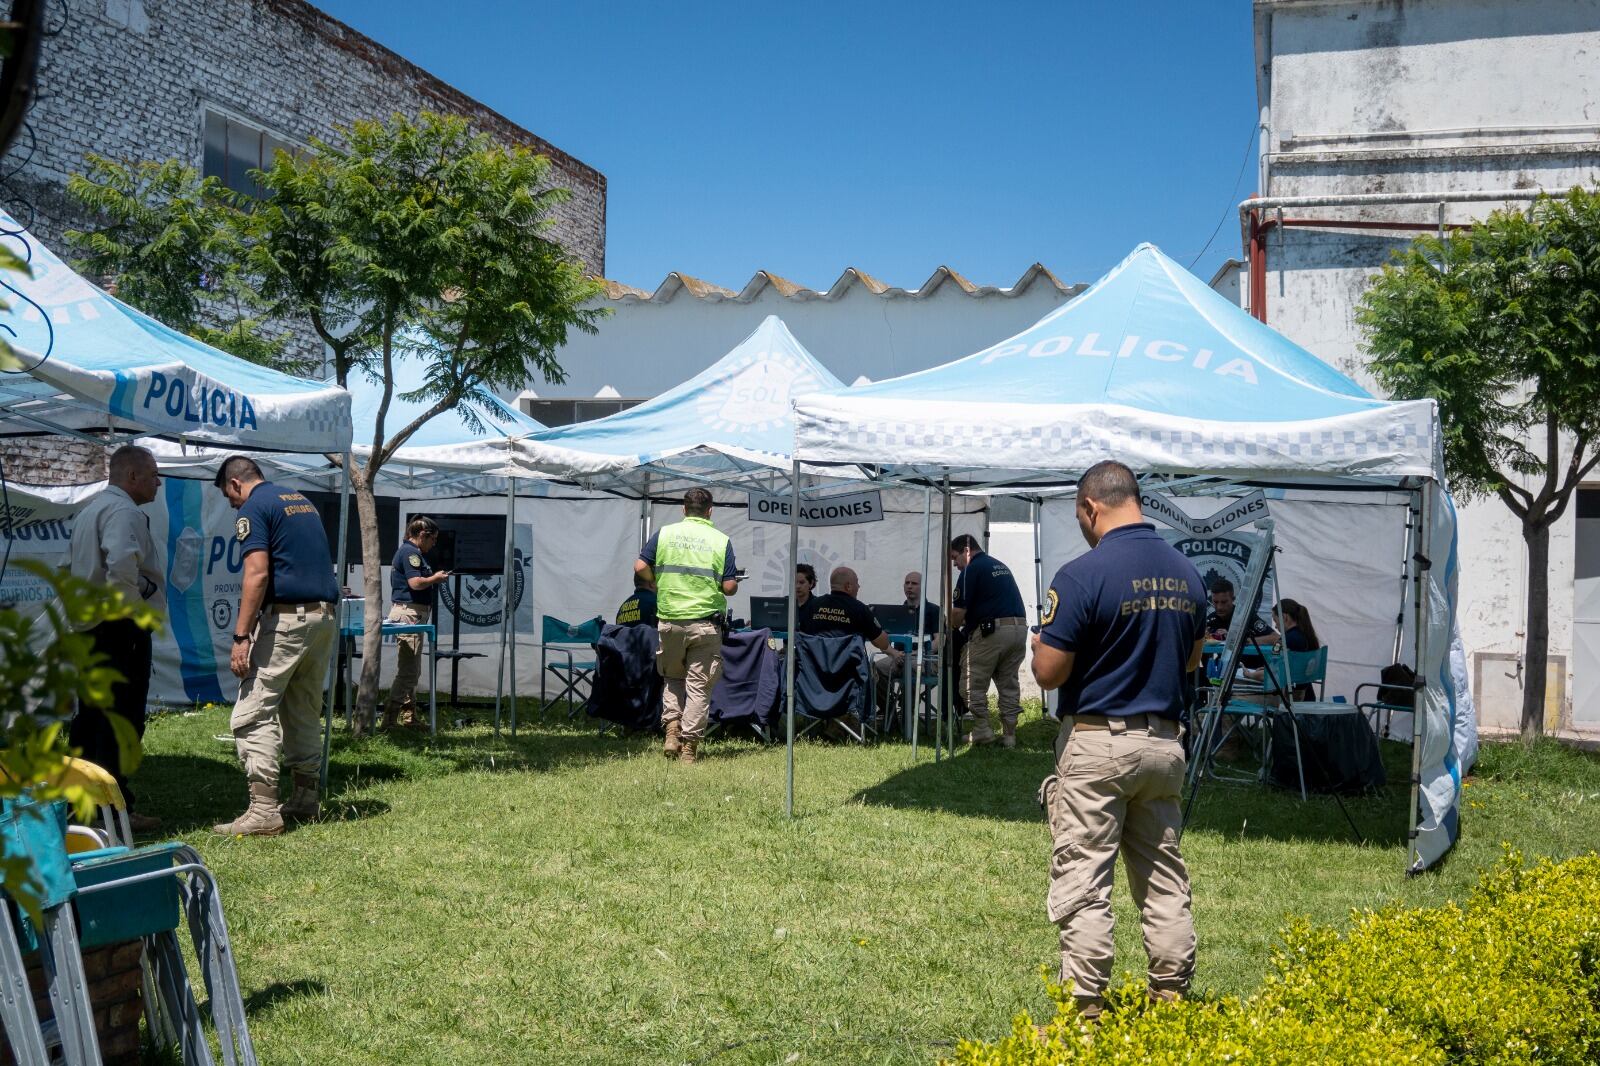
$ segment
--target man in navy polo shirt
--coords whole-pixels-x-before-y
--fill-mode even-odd
[[[1053,838],[1048,914],[1060,926],[1061,980],[1070,980],[1081,1015],[1098,1019],[1113,963],[1111,891],[1117,854],[1123,853],[1131,892],[1141,913],[1152,999],[1174,999],[1189,991],[1196,951],[1187,871],[1178,847],[1185,768],[1178,720],[1185,705],[1187,675],[1198,665],[1204,641],[1206,590],[1195,567],[1142,520],[1137,479],[1124,464],[1108,461],[1091,466],[1079,483],[1076,511],[1080,529],[1093,550],[1060,568],[1050,586],[1033,646],[1033,673],[1042,690],[1060,689],[1061,722],[1055,771],[1039,789]]]
[[[1027,649],[1027,624],[1022,596],[1010,569],[984,551],[974,536],[962,533],[950,542],[950,560],[961,572],[954,589],[951,617],[953,624],[964,629],[967,640],[960,652],[966,682],[965,687],[973,728],[965,739],[974,746],[992,743],[995,739],[988,711],[988,692],[991,680],[996,690],[998,709],[1002,724],[1001,746],[1013,748],[1021,705],[1020,672]]]
[[[409,520],[406,540],[400,545],[392,561],[390,578],[391,608],[386,621],[400,625],[424,625],[430,621],[435,603],[437,586],[450,578],[451,571],[434,571],[426,556],[437,544],[440,528],[431,518],[420,515]],[[397,636],[396,670],[385,706],[380,728],[387,730],[402,722],[414,728],[427,726],[415,705],[415,691],[422,663],[423,633],[405,633]]]
[[[257,463],[238,454],[223,461],[214,483],[238,512],[234,532],[243,556],[243,577],[230,666],[241,681],[230,724],[249,787],[249,808],[236,820],[213,828],[229,836],[275,836],[283,831],[284,819],[312,819],[318,815],[323,691],[336,643],[338,589],[325,530],[316,508],[302,493],[266,482]],[[280,756],[293,773],[292,796],[279,804]]]

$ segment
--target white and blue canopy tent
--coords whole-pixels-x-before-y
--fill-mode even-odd
[[[627,410],[600,419],[535,434],[516,442],[517,461],[529,469],[571,480],[584,487],[640,500],[641,541],[649,536],[652,502],[673,508],[688,487],[707,487],[717,504],[740,504],[758,494],[826,506],[828,499],[859,492],[861,485],[842,482],[865,476],[857,469],[831,467],[816,470],[793,463],[793,399],[811,391],[845,389],[844,383],[811,355],[778,316],[768,316],[743,340],[704,371],[667,392]],[[767,589],[792,600],[793,562],[815,547],[799,545],[797,525],[792,523],[787,551],[769,560],[768,575],[781,574],[782,586]],[[928,523],[927,493],[885,494],[881,508],[909,526],[919,514],[925,536]],[[981,517],[986,501],[963,500],[961,510]],[[908,568],[920,557],[926,570],[925,555],[902,557]],[[793,507],[796,523],[802,508]]]
[[[1476,753],[1476,730],[1451,665],[1458,574],[1454,509],[1445,487],[1438,413],[1433,401],[1387,402],[1373,398],[1354,382],[1224,299],[1151,245],[1142,245],[1098,282],[1024,332],[964,358],[926,371],[849,389],[810,394],[796,400],[795,463],[866,470],[876,480],[942,485],[949,491],[1011,489],[1037,498],[1072,492],[1077,476],[1099,460],[1118,459],[1133,468],[1146,486],[1179,493],[1253,487],[1406,493],[1418,517],[1410,606],[1417,676],[1424,684],[1413,726],[1415,779],[1409,863],[1414,871],[1430,866],[1446,853],[1457,837],[1461,778]]]
[[[0,275],[0,296],[8,305],[0,314],[0,326],[15,355],[15,365],[0,366],[0,436],[68,435],[100,446],[149,435],[235,451],[348,453],[352,435],[350,394],[334,385],[298,378],[232,357],[168,327],[88,283],[8,215],[0,211],[0,239],[28,265],[28,274]],[[197,642],[207,629],[202,617],[191,635],[186,628],[197,620],[171,611],[169,624]],[[66,505],[81,502],[86,486],[66,496],[41,489],[31,495]],[[6,507],[7,551],[18,536]]]
[[[0,432],[9,435],[36,433],[95,434],[95,443],[150,434],[248,450],[345,452],[351,444],[350,400],[345,391],[328,383],[305,380],[240,360],[169,328],[89,284],[4,212],[0,212],[0,240],[29,264],[32,276],[0,274],[0,295],[10,306],[0,313],[0,326],[21,364],[0,374]]]

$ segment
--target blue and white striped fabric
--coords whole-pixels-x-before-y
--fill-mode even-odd
[[[1036,471],[1073,471],[1114,455],[1141,471],[1200,471],[1226,476],[1300,475],[1433,476],[1437,425],[1432,401],[1390,403],[1374,398],[1350,379],[1244,312],[1148,244],[1142,245],[1100,281],[1023,332],[967,357],[928,370],[853,388],[801,396],[796,403],[796,456],[803,461]]]
[[[343,452],[351,442],[350,397],[336,385],[297,378],[232,357],[163,325],[86,282],[6,213],[0,210],[0,240],[29,264],[32,277],[0,272],[0,297],[10,306],[0,313],[0,325],[24,369],[0,372],[0,432],[113,425],[226,446],[278,451]]]
[[[747,338],[703,372],[671,390],[630,409],[603,418],[540,432],[517,442],[518,461],[527,467],[556,476],[589,478],[620,477],[650,471],[659,476],[712,477],[732,471],[789,467],[793,448],[792,400],[797,395],[844,386],[798,342],[778,316],[768,316]]]

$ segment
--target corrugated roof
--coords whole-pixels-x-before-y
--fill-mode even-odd
[[[1067,284],[1041,264],[1035,263],[1026,269],[1016,283],[1008,287],[977,285],[950,268],[941,265],[918,289],[907,289],[891,286],[853,267],[847,268],[831,286],[821,291],[810,289],[768,271],[758,270],[738,292],[677,272],[672,272],[651,292],[603,278],[606,300],[666,303],[683,291],[698,299],[712,301],[731,300],[742,303],[754,302],[768,287],[790,300],[838,300],[857,285],[880,297],[920,299],[930,296],[946,283],[953,284],[965,294],[976,297],[994,296],[1015,297],[1026,293],[1034,284],[1042,282],[1053,286],[1064,295],[1073,296],[1087,288],[1082,284]]]

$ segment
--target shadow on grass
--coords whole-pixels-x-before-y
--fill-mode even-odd
[[[319,996],[328,992],[328,987],[323,981],[316,979],[300,979],[292,981],[275,982],[244,997],[244,1006],[247,1016],[253,1016],[268,1012],[282,1002],[308,996]]]
[[[1411,748],[1407,745],[1385,742],[1379,745],[1388,784],[1372,794],[1339,797],[1313,793],[1303,802],[1297,790],[1287,790],[1264,785],[1205,780],[1193,802],[1185,832],[1209,833],[1224,837],[1356,844],[1352,821],[1364,844],[1380,847],[1401,847],[1407,840]]]

